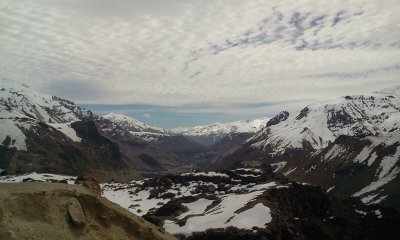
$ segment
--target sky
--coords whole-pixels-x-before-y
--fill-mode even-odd
[[[24,83],[41,92],[67,98],[91,109],[100,114],[111,112],[123,113],[155,126],[164,127],[187,126],[268,116],[272,116],[282,110],[294,111],[316,101],[369,92],[399,86],[400,60],[400,0],[328,0],[311,1],[285,0],[168,0],[0,0],[0,77]]]

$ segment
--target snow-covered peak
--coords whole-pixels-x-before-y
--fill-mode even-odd
[[[38,120],[47,123],[63,123],[81,120],[85,118],[94,117],[93,113],[74,104],[73,102],[56,97],[37,93],[26,85],[16,82],[8,80],[0,80],[0,104],[1,116],[3,119],[22,118],[33,120]]]
[[[281,113],[280,117],[274,117],[268,125],[269,127],[257,133],[253,138],[249,140],[254,148],[271,149],[275,153],[283,152],[288,148],[298,148],[311,147],[315,149],[319,149],[327,146],[329,142],[333,142],[339,135],[358,136],[378,135],[400,130],[400,95],[399,91],[393,90],[386,90],[362,95],[346,96],[334,100],[315,103],[308,106],[297,112],[286,115]]]
[[[185,127],[171,129],[171,131],[177,134],[180,134],[188,136],[192,136],[215,135],[224,135],[232,133],[254,133],[260,130],[265,127],[270,118],[260,118],[253,120],[241,120],[232,122],[222,123],[216,123],[208,125],[199,126],[184,128]]]
[[[114,113],[109,113],[105,115],[102,117],[116,124],[121,127],[130,132],[137,132],[156,133],[163,134],[167,132],[166,130],[148,125],[135,119],[122,114]]]
[[[0,79],[0,143],[9,147],[15,147],[19,150],[28,150],[25,143],[26,137],[23,131],[30,129],[40,123],[44,123],[53,127],[63,133],[74,141],[80,141],[75,132],[70,125],[73,122],[85,119],[91,119],[96,117],[92,112],[84,109],[74,104],[73,102],[56,97],[37,93],[27,85],[8,80]]]

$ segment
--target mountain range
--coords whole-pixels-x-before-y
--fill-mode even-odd
[[[224,124],[215,124],[208,126],[197,127],[193,129],[203,129],[202,134],[196,133],[195,137],[212,138],[218,143],[217,147],[202,144],[190,138],[189,129],[185,129],[185,135],[181,131],[164,129],[150,126],[134,119],[120,114],[111,113],[101,117],[88,110],[80,107],[73,102],[54,96],[50,96],[37,93],[26,85],[11,81],[1,80],[0,90],[1,94],[0,103],[1,116],[0,139],[1,144],[0,167],[4,174],[23,173],[32,171],[87,175],[94,176],[98,179],[126,179],[172,172],[178,172],[193,168],[201,168],[208,165],[209,159],[216,160],[228,150],[236,147],[255,132],[255,128],[261,128],[263,121],[241,121]],[[240,136],[233,137],[234,133]]]
[[[239,121],[186,128],[165,129],[154,127],[122,114],[110,113],[102,117],[68,100],[37,93],[25,85],[2,80],[0,86],[0,173],[0,182],[39,181],[53,177],[66,179],[52,174],[63,174],[73,176],[67,179],[92,179],[102,182],[103,196],[164,229],[184,239],[217,239],[228,237],[246,236],[249,240],[267,237],[280,238],[335,239],[328,236],[340,236],[351,239],[374,239],[386,233],[385,238],[392,238],[392,226],[400,223],[400,215],[392,208],[400,209],[400,92],[396,90],[384,90],[360,95],[346,96],[333,100],[314,103],[294,112],[283,111],[272,118],[262,118],[250,121]]]
[[[398,191],[400,176],[400,93],[396,90],[385,90],[367,94],[351,96],[345,96],[334,100],[312,104],[293,114],[282,112],[275,116],[267,123],[266,127],[247,140],[245,144],[234,153],[217,163],[217,167],[226,168],[236,165],[255,166],[261,164],[273,164],[276,172],[281,173],[293,180],[319,185],[342,197],[354,195],[361,196],[365,203],[378,203],[399,206],[400,200]]]

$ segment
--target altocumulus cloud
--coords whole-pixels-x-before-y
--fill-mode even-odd
[[[2,0],[0,7],[0,67],[2,77],[27,83],[42,91],[71,98],[78,102],[92,104],[146,104],[164,106],[176,106],[206,103],[210,106],[220,106],[226,104],[237,104],[236,112],[242,108],[245,115],[259,112],[261,108],[249,108],[247,104],[261,102],[276,103],[287,101],[300,102],[337,97],[341,95],[372,91],[398,85],[400,58],[400,2],[396,0],[363,0],[345,1],[339,0],[321,1],[207,0],[203,1],[187,0],[168,1],[160,0],[120,0],[116,1],[92,0],[79,1],[75,0]]]

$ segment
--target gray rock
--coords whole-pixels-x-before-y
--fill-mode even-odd
[[[86,222],[85,221],[85,216],[82,208],[78,200],[74,198],[70,198],[72,199],[69,199],[67,205],[68,213],[73,225],[76,226],[84,226]]]

